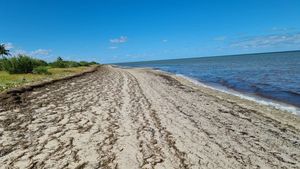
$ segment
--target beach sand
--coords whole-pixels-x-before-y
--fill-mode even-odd
[[[226,168],[300,168],[300,118],[295,115],[218,91],[196,85],[186,79],[158,71],[143,69],[125,69],[109,66],[101,66],[98,71],[68,80],[55,83],[20,94],[18,102],[1,103],[0,112],[0,168],[119,168],[124,169],[147,168]]]

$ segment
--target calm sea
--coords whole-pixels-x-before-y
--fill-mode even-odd
[[[290,52],[267,53],[259,54],[234,55],[230,56],[207,57],[167,60],[141,62],[123,63],[117,64],[118,65],[132,67],[149,67],[185,76],[197,81],[218,89],[237,92],[245,96],[255,98],[264,102],[272,102],[280,104],[281,102],[285,106],[290,107],[294,107],[296,113],[300,115],[300,57],[300,51],[294,51]]]

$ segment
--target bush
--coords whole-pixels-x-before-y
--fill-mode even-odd
[[[82,66],[87,66],[96,65],[99,63],[95,62],[91,62],[81,61],[78,63]]]
[[[98,65],[100,63],[98,63],[94,61],[93,61],[89,63],[91,64],[89,65]]]
[[[31,73],[35,65],[34,63],[34,59],[31,58],[25,55],[17,55],[19,56],[8,58],[3,58],[2,63],[2,69],[12,74],[23,73]]]
[[[25,55],[19,55],[12,57],[8,58],[4,57],[0,60],[0,71],[4,70],[12,74],[23,73],[28,73],[45,74],[49,74],[48,70],[46,66],[50,66],[54,68],[66,68],[84,66],[88,66],[98,64],[97,62],[90,62],[82,61],[78,62],[72,61],[65,61],[60,57],[58,57],[56,61],[53,62],[48,64],[45,60],[35,59]]]
[[[58,57],[57,60],[51,63],[49,63],[50,66],[54,68],[66,68],[75,67],[84,66],[88,66],[96,64],[99,64],[96,62],[90,62],[82,61],[78,62],[72,61],[65,61],[60,57]]]
[[[77,67],[81,66],[80,63],[73,61],[65,61],[65,62],[68,68],[69,67]]]
[[[56,61],[49,64],[49,65],[54,68],[66,68],[67,66],[65,62],[63,61]]]
[[[64,68],[77,67],[81,66],[78,62],[72,61],[56,61],[49,64],[49,65],[54,68]]]
[[[38,66],[40,67],[35,67],[32,72],[32,73],[37,74],[44,74],[49,75],[52,73],[48,72],[48,68],[44,66]]]
[[[0,71],[4,70],[3,67],[3,59],[0,59]]]
[[[66,68],[67,66],[65,62],[63,61],[54,61],[56,62],[52,62],[50,65],[51,67],[56,68]]]
[[[67,62],[66,64],[66,60],[65,62],[61,57],[58,57],[57,60],[49,64],[51,67],[56,68],[64,68],[68,67]]]
[[[43,66],[48,66],[48,63],[46,61],[39,59],[33,59],[34,65],[34,67]]]
[[[91,65],[87,62],[85,61],[81,61],[78,63],[82,66],[89,66]]]

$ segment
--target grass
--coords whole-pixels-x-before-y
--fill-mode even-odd
[[[81,66],[83,67],[62,68],[50,68],[49,67],[48,72],[52,73],[48,75],[46,74],[34,74],[30,73],[24,74],[9,74],[8,72],[4,71],[0,71],[0,92],[10,88],[12,88],[26,84],[28,84],[34,82],[46,80],[55,79],[63,77],[74,74],[79,73],[86,70],[91,67],[85,67]]]

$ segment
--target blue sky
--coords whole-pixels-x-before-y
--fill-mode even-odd
[[[51,61],[59,55],[66,59],[79,60],[95,60],[102,63],[107,63],[135,61],[165,59],[195,57],[260,52],[291,50],[300,50],[300,0],[294,0],[162,0],[52,0],[0,0],[1,10],[0,43],[5,43],[14,54],[23,53]]]

